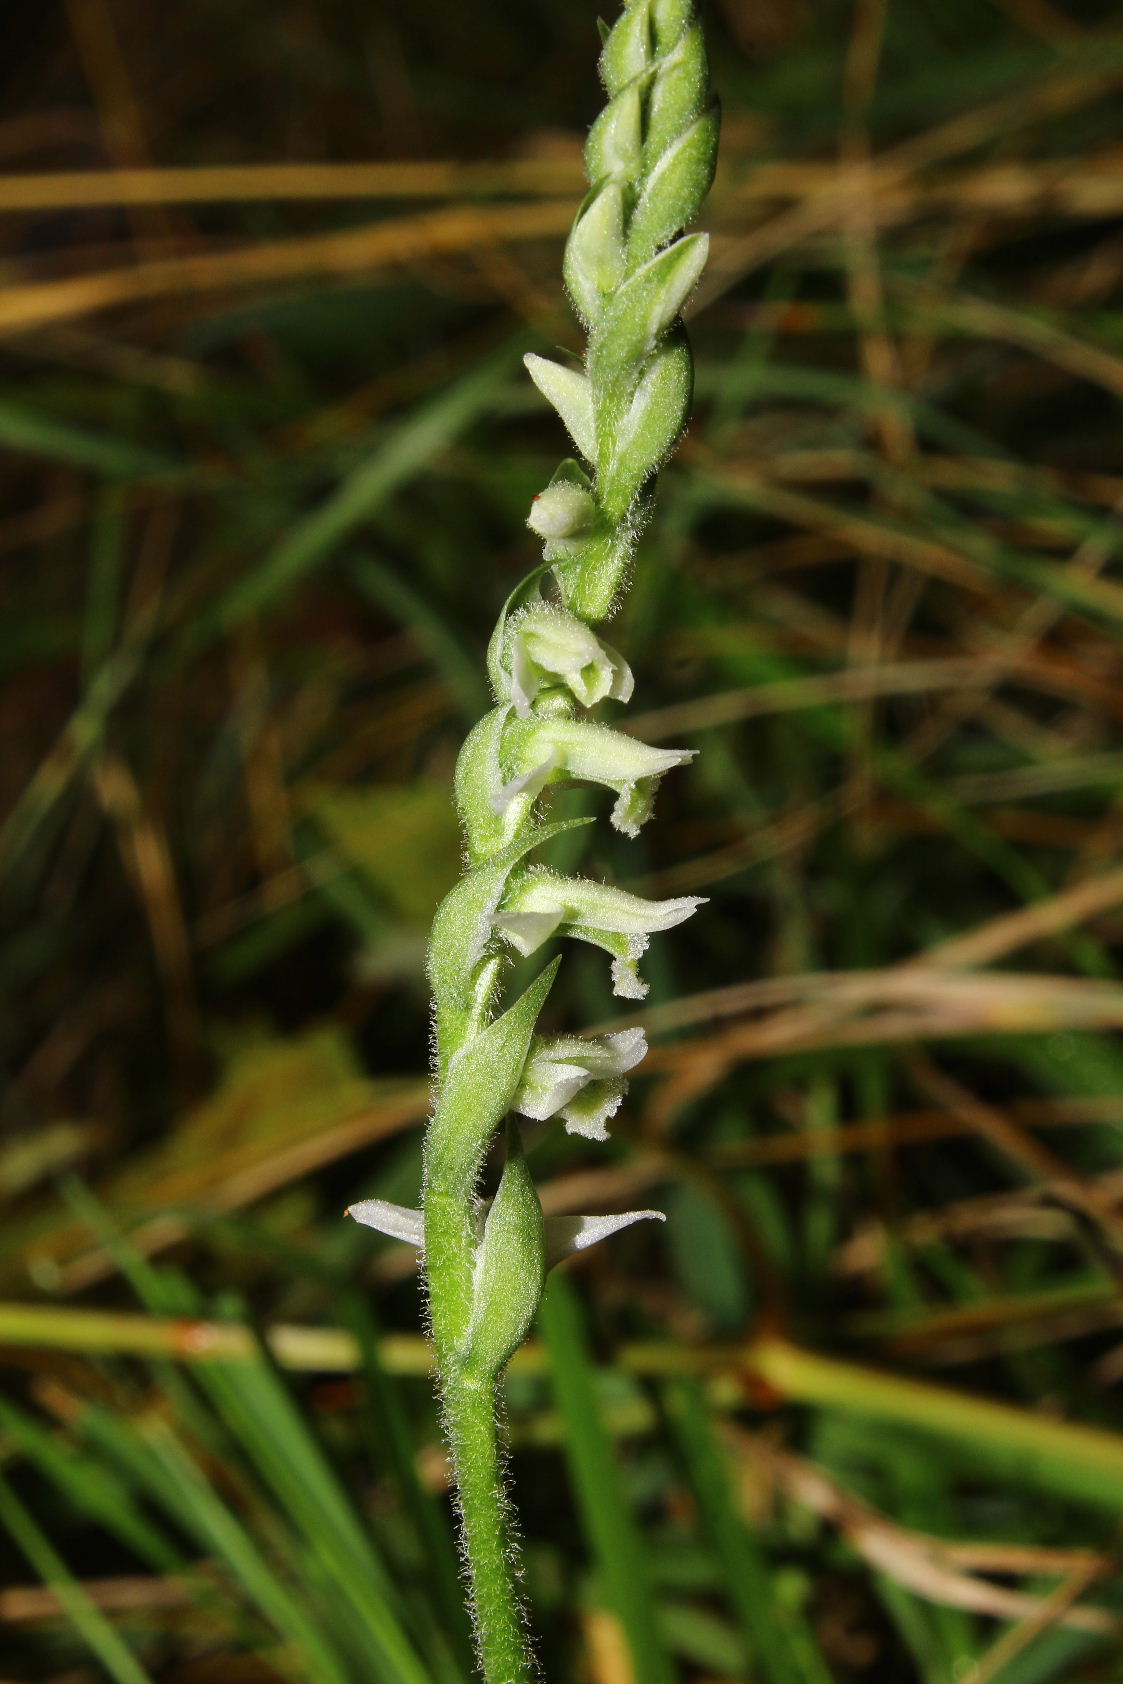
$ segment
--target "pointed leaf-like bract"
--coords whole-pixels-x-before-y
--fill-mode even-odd
[[[488,1212],[476,1256],[473,1283],[472,1312],[461,1359],[466,1369],[496,1376],[525,1338],[540,1302],[546,1271],[545,1237],[541,1205],[522,1151],[517,1128],[508,1129],[507,1157],[497,1193]]]
[[[653,350],[656,338],[679,314],[702,272],[708,253],[708,235],[700,234],[685,236],[650,259],[619,288],[607,308],[590,347],[590,378],[596,388],[606,388],[628,370],[633,369]]]
[[[677,43],[663,60],[648,97],[644,142],[644,160],[647,170],[652,172],[661,157],[706,105],[708,98],[708,66],[701,28],[694,21],[678,36]],[[696,214],[701,202],[700,194],[691,215]]]
[[[646,183],[628,228],[628,257],[633,262],[644,262],[692,221],[711,184],[716,158],[718,131],[718,115],[715,108],[701,114],[660,158]]]
[[[544,1005],[561,961],[556,958],[507,1011],[451,1056],[442,1080],[429,1136],[428,1172],[430,1181],[474,1187],[493,1134],[509,1108],[520,1080],[538,1015]]]
[[[586,375],[529,352],[524,358],[524,364],[537,387],[555,408],[577,447],[589,462],[596,460],[596,435],[591,386]]]
[[[463,877],[437,909],[429,947],[427,967],[435,1005],[439,1032],[459,1040],[476,1005],[474,977],[492,942],[494,915],[512,870],[527,853],[558,835],[594,822],[589,817],[533,828],[502,852],[481,863]]]
[[[627,407],[618,419],[611,458],[600,480],[603,501],[610,507],[627,506],[650,476],[660,467],[682,433],[690,410],[693,388],[693,360],[683,329],[673,330],[651,359]]]

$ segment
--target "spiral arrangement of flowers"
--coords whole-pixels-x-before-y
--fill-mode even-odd
[[[506,1121],[506,1163],[493,1201],[482,1202],[477,1191],[484,1160],[506,1118],[558,1119],[571,1131],[601,1140],[647,1047],[640,1028],[596,1037],[537,1035],[536,1025],[561,960],[555,958],[513,1004],[501,999],[511,951],[528,957],[559,935],[593,944],[609,955],[614,992],[633,1001],[647,992],[637,967],[652,934],[682,923],[700,903],[696,896],[649,900],[592,879],[562,875],[535,861],[536,849],[572,824],[542,822],[542,793],[560,781],[591,782],[613,791],[612,825],[632,837],[648,819],[661,776],[692,758],[691,751],[655,749],[588,716],[600,701],[628,702],[634,685],[628,662],[592,629],[617,603],[651,505],[653,477],[681,434],[691,403],[693,363],[680,314],[707,260],[707,236],[687,233],[712,179],[718,131],[703,37],[690,0],[630,0],[605,42],[599,65],[609,100],[590,131],[584,155],[590,187],[567,241],[564,279],[589,336],[582,369],[528,355],[529,374],[565,424],[580,459],[566,459],[532,505],[527,524],[543,541],[543,561],[507,600],[491,642],[487,667],[496,705],[469,734],[458,760],[454,793],[466,840],[467,871],[435,914],[428,961],[435,1011],[435,1105],[426,1136],[422,1205],[418,1212],[370,1199],[350,1207],[355,1219],[417,1245],[421,1252],[481,1667],[488,1684],[523,1684],[533,1673],[520,1604],[510,1512],[503,1485],[496,1402],[501,1371],[531,1327],[550,1264],[655,1211],[545,1220],[513,1120]]]

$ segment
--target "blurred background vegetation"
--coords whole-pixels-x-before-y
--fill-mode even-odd
[[[605,1149],[549,1131],[534,1150],[548,1210],[662,1205],[670,1222],[625,1234],[556,1281],[538,1339],[510,1372],[510,1436],[535,1618],[552,1684],[1116,1684],[1122,1663],[1110,1582],[1119,1547],[1118,1335],[1120,806],[1120,221],[1118,17],[1099,0],[710,0],[707,16],[726,119],[712,266],[694,312],[699,402],[613,638],[637,668],[638,734],[703,750],[660,794],[660,819],[637,844],[581,831],[585,868],[652,893],[709,895],[709,907],[652,955],[651,1056]],[[459,865],[448,795],[457,741],[485,704],[481,658],[499,603],[536,555],[522,520],[564,446],[518,355],[579,342],[559,285],[561,242],[581,189],[579,137],[598,106],[592,0],[369,0],[71,0],[8,11],[0,153],[4,624],[0,778],[4,1012],[0,1671],[6,1684],[464,1684],[467,1648],[411,1258],[339,1216],[361,1194],[414,1202],[427,1068],[426,924]],[[557,1028],[623,1022],[598,956],[569,952],[552,1005]]]

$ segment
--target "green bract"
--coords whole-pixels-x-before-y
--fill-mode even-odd
[[[702,37],[688,0],[630,0],[602,49],[601,73],[610,100],[589,134],[585,154],[590,186],[565,248],[565,280],[590,337],[583,367],[530,354],[526,368],[565,426],[582,461],[566,460],[533,502],[526,523],[543,541],[543,564],[510,594],[490,644],[487,669],[496,705],[469,734],[456,764],[455,795],[468,851],[465,876],[436,912],[428,964],[435,1005],[435,1105],[426,1138],[421,1211],[369,1199],[350,1207],[353,1218],[418,1247],[422,1255],[482,1670],[488,1684],[529,1684],[532,1673],[518,1600],[495,1419],[496,1388],[502,1369],[531,1326],[550,1264],[655,1212],[544,1219],[512,1113],[602,1141],[647,1045],[640,1028],[600,1037],[540,1035],[536,1026],[560,960],[549,964],[512,1005],[501,1000],[511,950],[528,957],[557,937],[593,943],[611,955],[614,991],[637,1000],[646,992],[635,968],[653,933],[670,929],[696,910],[697,896],[651,901],[592,879],[561,875],[532,860],[535,848],[571,825],[543,824],[539,810],[551,785],[575,779],[613,790],[612,824],[631,837],[649,817],[659,780],[694,751],[654,748],[586,715],[601,701],[628,702],[634,685],[629,664],[592,629],[614,606],[652,502],[652,478],[687,422],[693,362],[680,315],[707,259],[707,238],[685,232],[701,205],[713,172],[717,133]],[[506,1118],[504,1164],[493,1201],[479,1199],[477,1183]]]
[[[475,1253],[472,1312],[461,1359],[464,1368],[487,1377],[498,1373],[525,1338],[537,1309],[546,1275],[545,1238],[542,1209],[521,1148],[516,1127],[508,1130],[507,1156],[499,1187],[487,1215]]]

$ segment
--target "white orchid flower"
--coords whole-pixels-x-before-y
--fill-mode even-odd
[[[618,797],[610,818],[615,828],[633,838],[650,815],[659,780],[669,769],[693,760],[697,750],[657,749],[622,732],[591,722],[562,718],[545,718],[517,730],[509,729],[504,738],[505,749],[513,749],[514,775],[492,798],[496,813],[504,812],[517,795],[529,791],[536,794],[548,781],[561,775],[597,783],[616,791]]]
[[[576,1036],[536,1037],[512,1106],[522,1115],[540,1121],[559,1115],[568,1131],[599,1142],[607,1139],[607,1122],[615,1115],[628,1089],[627,1074],[641,1062],[648,1050],[643,1029],[632,1028],[590,1039]]]
[[[690,895],[658,901],[645,899],[622,889],[587,879],[568,877],[537,865],[524,871],[512,886],[494,920],[495,927],[525,957],[556,934],[571,936],[602,948],[612,956],[613,990],[620,998],[642,999],[648,989],[638,976],[637,963],[649,944],[650,935],[676,926],[690,916],[706,898]]]
[[[542,689],[564,684],[583,707],[590,707],[607,698],[627,703],[635,685],[630,667],[621,655],[597,637],[585,623],[564,609],[542,606],[529,609],[513,621],[509,637],[510,682],[511,700],[520,718],[529,718],[533,702]]]

